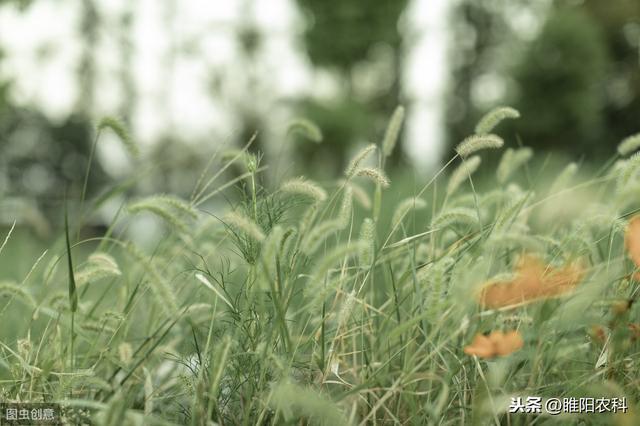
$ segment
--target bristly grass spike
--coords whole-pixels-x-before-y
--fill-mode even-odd
[[[506,119],[516,119],[520,117],[520,113],[515,109],[511,107],[497,107],[492,110],[483,116],[476,125],[475,132],[478,135],[487,135],[499,124]]]
[[[386,130],[382,145],[382,152],[385,157],[389,157],[392,153],[397,143],[404,119],[405,115],[405,110],[403,106],[398,106],[394,112],[390,120]]]
[[[463,158],[468,156],[478,151],[486,149],[500,149],[504,144],[503,139],[496,135],[489,134],[487,135],[472,135],[463,140],[456,148],[456,152]]]

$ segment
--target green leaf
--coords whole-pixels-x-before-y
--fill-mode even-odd
[[[74,276],[70,242],[69,233],[68,216],[68,212],[65,203],[65,229],[66,245],[68,262],[69,278],[69,297],[71,312],[76,312],[78,303],[78,299],[75,280]]]

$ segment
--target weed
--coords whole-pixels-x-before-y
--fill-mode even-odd
[[[516,110],[505,107],[490,112],[458,147],[450,162],[420,189],[406,195],[400,178],[388,179],[384,160],[392,153],[403,122],[404,109],[395,110],[379,147],[372,143],[356,154],[339,180],[320,184],[299,176],[273,188],[262,179],[262,157],[248,151],[251,142],[228,157],[214,154],[187,200],[163,193],[127,202],[129,214],[116,217],[103,238],[73,241],[69,222],[65,225],[64,244],[55,244],[38,258],[22,282],[1,281],[2,321],[14,329],[1,340],[0,372],[3,400],[55,402],[87,410],[96,424],[448,424],[534,424],[546,418],[507,411],[510,397],[625,397],[630,408],[624,417],[567,415],[566,422],[593,424],[607,420],[637,425],[640,393],[637,328],[638,303],[637,197],[628,197],[640,187],[640,163],[636,155],[610,162],[590,179],[588,166],[548,171],[528,147],[506,149],[492,182],[476,178],[485,149],[501,149],[506,141],[492,133],[501,120],[520,117]],[[151,251],[126,233],[132,214],[150,214],[160,217],[164,233]],[[313,123],[298,119],[288,129],[316,142],[323,136]],[[120,124],[108,118],[98,128],[113,130],[128,144],[128,134]],[[620,144],[619,155],[628,156],[637,146],[637,135]],[[240,174],[218,184],[233,162],[242,166]],[[13,245],[12,227],[0,248],[3,257]],[[224,213],[208,200],[224,197],[230,204]],[[80,211],[78,217],[89,217],[104,197]],[[549,208],[579,203],[568,215]],[[364,164],[374,153],[378,160],[372,168]],[[355,182],[361,176],[374,184]],[[56,267],[64,258],[68,268]]]

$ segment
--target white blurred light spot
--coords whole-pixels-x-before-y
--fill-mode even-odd
[[[476,105],[483,107],[488,107],[503,99],[506,94],[506,83],[503,77],[496,73],[486,73],[479,76],[472,84],[471,94],[472,102]]]

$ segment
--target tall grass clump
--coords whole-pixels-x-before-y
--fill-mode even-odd
[[[516,110],[504,107],[493,111],[479,121],[476,132],[456,147],[445,167],[428,179],[416,178],[409,184],[385,162],[397,146],[405,112],[396,108],[379,143],[368,145],[355,154],[341,176],[317,183],[305,177],[268,178],[261,154],[249,150],[251,141],[228,157],[213,154],[189,196],[162,194],[136,196],[132,189],[102,236],[83,237],[81,218],[91,217],[99,203],[89,202],[69,214],[59,240],[37,255],[23,278],[0,277],[0,316],[5,325],[0,343],[0,390],[3,402],[55,402],[64,406],[67,424],[285,425],[526,424],[640,424],[639,387],[640,320],[637,300],[640,277],[640,169],[634,137],[622,143],[614,164],[603,166],[585,163],[556,166],[530,149],[494,133],[502,120],[520,117]],[[574,412],[556,416],[510,410],[510,401],[528,398],[615,398],[628,409],[595,415]],[[152,242],[133,237],[138,215],[156,216]],[[316,141],[322,132],[305,120],[292,123],[288,131]],[[12,227],[0,247],[1,257],[13,254],[17,237]],[[504,148],[501,159],[493,173],[480,173],[492,164],[485,150]],[[100,127],[126,136],[119,124],[106,120]]]

